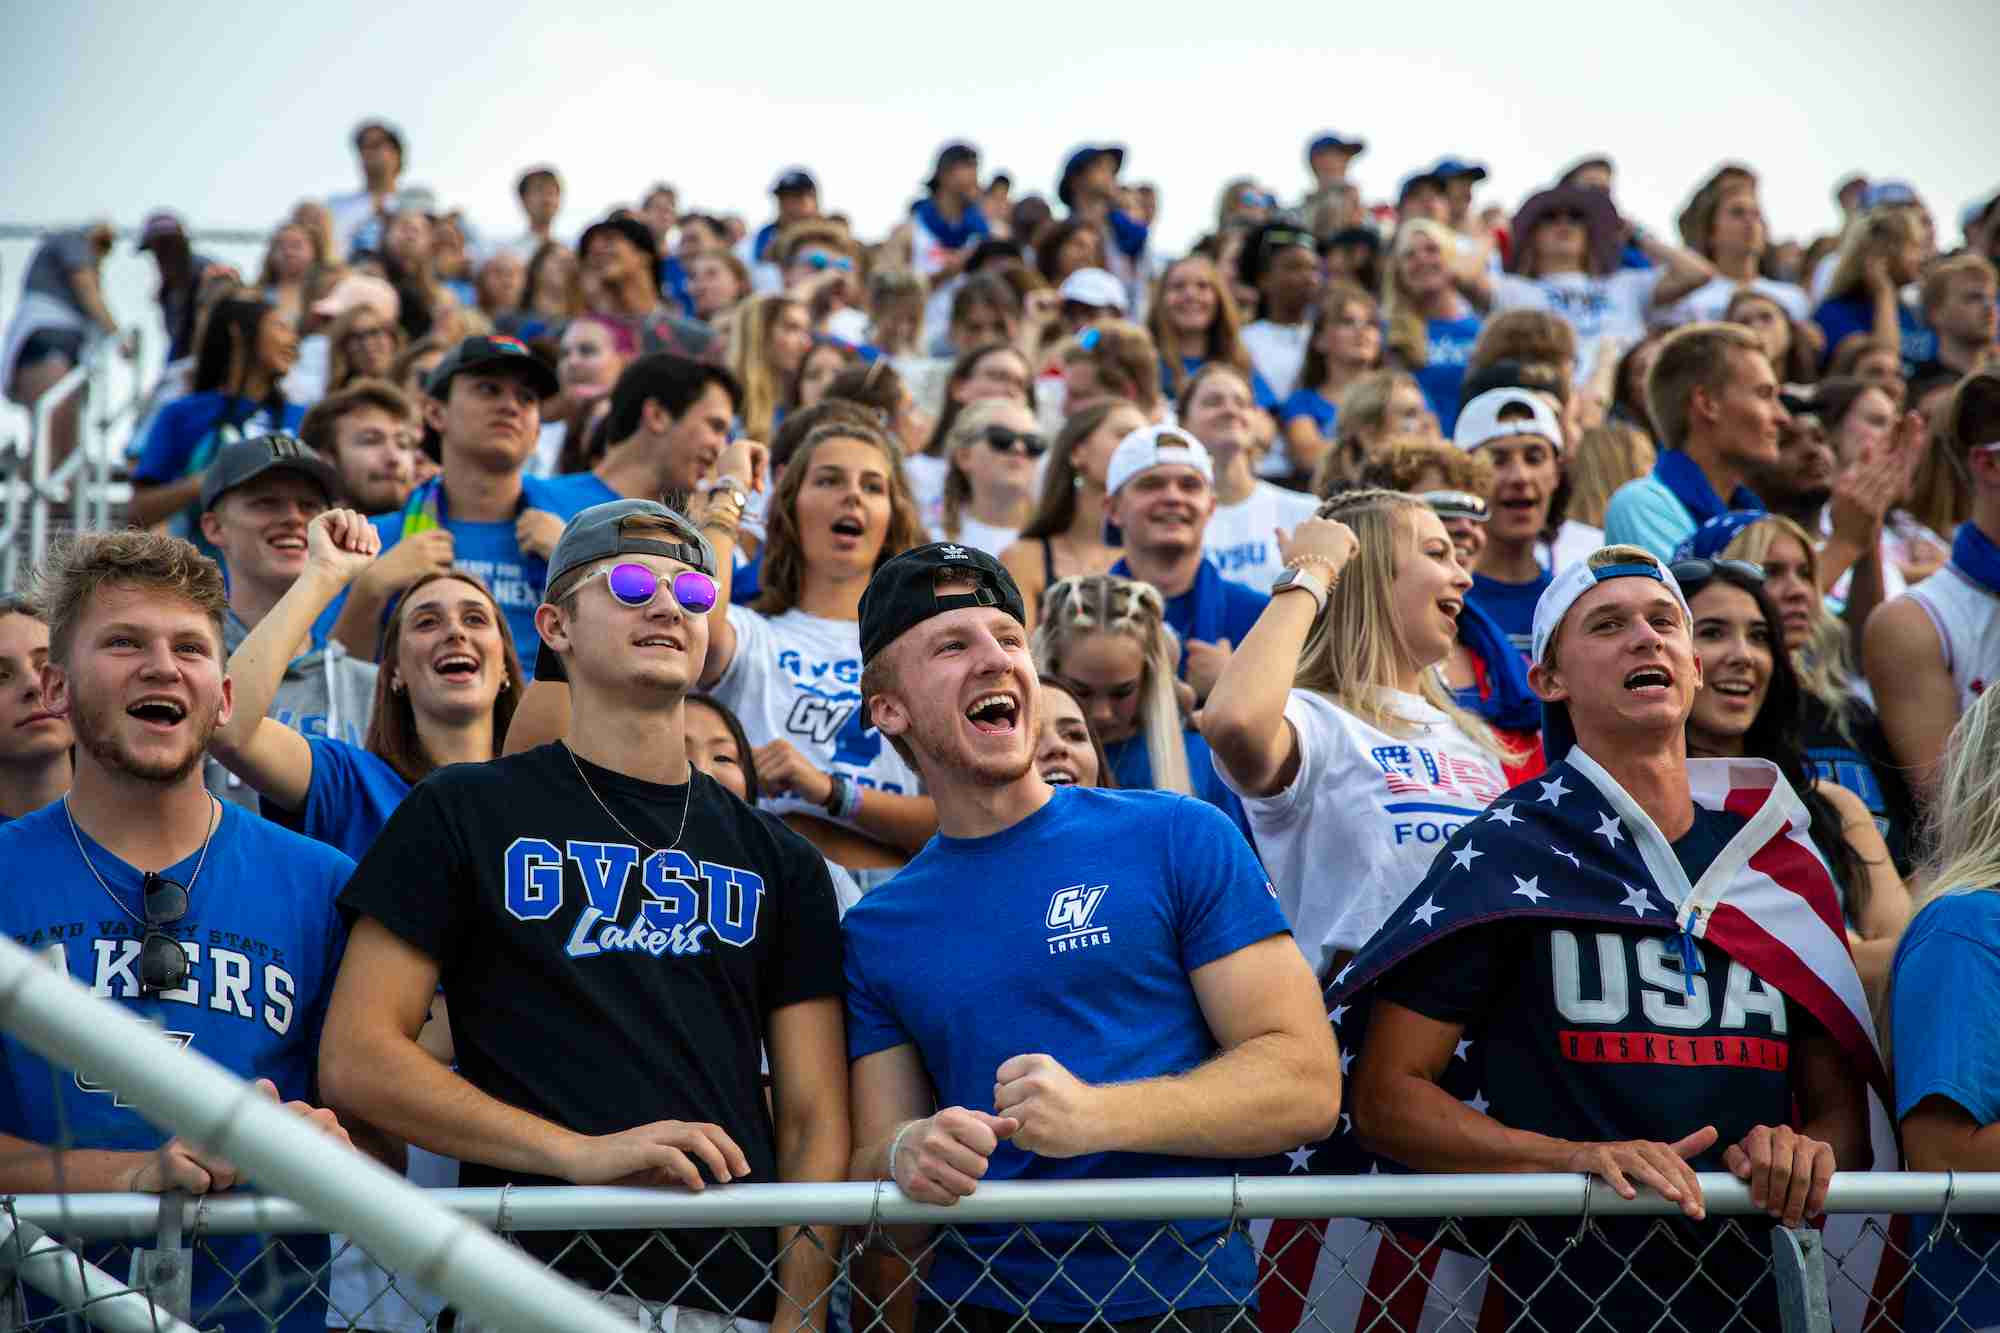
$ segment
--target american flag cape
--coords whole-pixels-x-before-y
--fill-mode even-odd
[[[1460,929],[1507,919],[1601,921],[1706,939],[1808,1010],[1842,1048],[1854,1070],[1886,1101],[1889,1087],[1827,864],[1809,838],[1807,809],[1774,764],[1753,758],[1688,760],[1691,793],[1697,805],[1747,820],[1697,883],[1690,884],[1665,835],[1604,769],[1578,748],[1538,777],[1512,788],[1446,842],[1423,880],[1325,990],[1328,1017],[1341,1041],[1343,1074],[1348,1074],[1365,1033],[1368,995],[1373,984],[1418,951]],[[1330,1222],[1276,1221],[1266,1230],[1261,1249],[1261,1333],[1380,1327],[1404,1329],[1493,1327],[1499,1313],[1481,1292],[1476,1263],[1426,1244],[1431,1231],[1411,1223],[1398,1244],[1385,1243],[1363,1223],[1337,1219]],[[1332,1138],[1244,1166],[1258,1174],[1349,1174],[1398,1169],[1370,1159],[1353,1140],[1351,1119],[1344,1113]],[[1439,1081],[1446,1091],[1484,1111],[1480,1043],[1470,1031]]]

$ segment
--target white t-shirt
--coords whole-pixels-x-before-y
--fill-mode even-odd
[[[1537,542],[1537,559],[1544,569],[1555,573],[1583,559],[1606,544],[1603,529],[1572,519],[1566,519],[1558,530],[1553,543]]]
[[[1218,759],[1216,771],[1242,798],[1256,841],[1302,953],[1323,979],[1336,952],[1360,950],[1423,877],[1444,842],[1509,787],[1502,768],[1443,713],[1418,696],[1385,691],[1385,702],[1413,727],[1407,739],[1384,732],[1314,691],[1293,689],[1284,710],[1297,738],[1299,767],[1289,787],[1271,796],[1244,793]],[[1499,873],[1499,867],[1479,866],[1480,873]]]
[[[922,521],[926,530],[934,530],[941,521],[944,483],[949,469],[948,461],[944,456],[919,453],[911,453],[904,458],[904,470]]]
[[[1739,288],[1746,285],[1780,305],[1791,319],[1803,321],[1809,318],[1811,307],[1810,299],[1801,287],[1758,276],[1745,285],[1723,277],[1717,277],[1658,314],[1657,322],[1671,326],[1694,322],[1711,322],[1724,320],[1729,305]]]
[[[1265,320],[1254,321],[1241,329],[1241,339],[1252,360],[1254,369],[1260,373],[1280,402],[1297,388],[1311,335],[1312,321],[1308,320],[1296,325],[1284,325]]]
[[[1608,336],[1628,347],[1644,336],[1655,290],[1663,274],[1661,268],[1622,270],[1603,277],[1574,272],[1533,279],[1507,273],[1494,278],[1493,313],[1516,309],[1546,310],[1564,316],[1575,331],[1579,348],[1574,382],[1584,385],[1594,372],[1601,338]]]
[[[1284,568],[1273,529],[1282,528],[1289,532],[1302,520],[1313,515],[1319,502],[1313,496],[1258,481],[1244,501],[1224,507],[1219,505],[1211,517],[1203,537],[1204,552],[1226,578],[1267,595],[1272,582]]]
[[[946,534],[941,523],[929,529],[933,541],[954,541],[998,557],[999,553],[1019,537],[1019,529],[987,524],[969,515],[961,514],[960,530],[956,536]]]
[[[920,779],[862,713],[859,683],[862,670],[858,622],[819,618],[795,609],[770,618],[747,607],[732,604],[726,613],[737,638],[733,660],[713,689],[713,694],[736,713],[753,748],[783,738],[822,771],[845,774],[862,787],[906,795],[921,793]],[[764,796],[759,805],[775,813],[801,811],[829,819],[823,808],[797,798]]]

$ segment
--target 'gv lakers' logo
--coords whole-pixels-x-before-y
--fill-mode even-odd
[[[1094,925],[1094,919],[1109,885],[1088,886],[1078,885],[1057,890],[1052,896],[1045,914],[1045,925],[1052,933],[1047,940],[1049,953],[1053,954],[1094,947],[1110,942],[1110,928]]]

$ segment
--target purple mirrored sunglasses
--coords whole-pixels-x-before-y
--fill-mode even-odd
[[[718,601],[718,586],[709,574],[693,570],[678,571],[668,579],[644,564],[625,562],[596,570],[577,583],[577,588],[601,576],[605,577],[614,598],[624,605],[635,608],[647,606],[653,601],[663,583],[669,585],[669,593],[680,609],[689,614],[704,614],[713,609]]]

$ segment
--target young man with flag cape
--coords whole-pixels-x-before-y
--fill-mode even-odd
[[[1682,1219],[1600,1220],[1580,1234],[1574,1219],[1463,1230],[1462,1241],[1491,1258],[1510,1308],[1552,1328],[1772,1328],[1777,1321],[1767,1259],[1769,1224],[1707,1222],[1696,1171],[1725,1169],[1748,1183],[1753,1201],[1788,1226],[1820,1213],[1833,1171],[1869,1166],[1865,1088],[1887,1086],[1826,863],[1807,837],[1805,809],[1773,765],[1753,759],[1688,760],[1683,731],[1700,679],[1686,602],[1668,569],[1637,547],[1606,547],[1558,576],[1536,606],[1531,682],[1546,704],[1547,773],[1512,790],[1451,838],[1422,882],[1328,990],[1343,1047],[1358,1051],[1348,1110],[1359,1144],[1416,1172],[1589,1172],[1629,1198],[1647,1186],[1681,1206]]]

